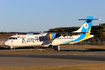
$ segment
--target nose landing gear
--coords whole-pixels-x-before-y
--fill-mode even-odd
[[[15,47],[11,46],[10,47],[11,51],[14,47],[15,50]]]

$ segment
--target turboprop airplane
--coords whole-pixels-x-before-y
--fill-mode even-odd
[[[76,31],[70,32],[57,32],[51,33],[53,32],[49,33],[51,32],[45,33],[36,34],[34,35],[35,34],[27,35],[14,35],[9,37],[4,43],[5,46],[9,46],[11,49],[16,47],[20,47],[33,46],[40,46],[45,47],[54,46],[58,46],[62,44],[72,44],[80,42],[90,38],[95,37],[89,33],[91,33],[92,21],[95,20],[100,20],[98,19],[93,19],[93,16],[89,16],[85,19],[78,19],[81,20],[85,20],[84,24]],[[70,34],[75,33],[80,33],[77,35],[63,36],[60,34],[68,34],[66,33]]]

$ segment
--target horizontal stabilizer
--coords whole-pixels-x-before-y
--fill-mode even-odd
[[[85,20],[84,24],[77,30],[73,32],[75,33],[76,32],[86,32],[90,33],[91,32],[92,22],[94,20],[102,20],[98,18],[93,18],[93,16],[89,16],[85,19],[77,19],[80,20]]]
[[[102,20],[98,18],[99,19],[86,19],[89,20]],[[87,20],[85,19],[77,19],[80,20]]]

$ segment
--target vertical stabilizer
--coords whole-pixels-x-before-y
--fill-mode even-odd
[[[93,19],[93,16],[89,16],[85,19],[78,19],[81,20],[85,20],[84,24],[76,31],[72,32],[75,33],[80,33],[80,36],[77,38],[71,41],[68,41],[64,43],[68,43],[72,44],[77,43],[82,41],[93,37],[93,35],[90,35],[92,25],[92,21],[95,20],[101,20],[99,19]]]
[[[84,24],[76,31],[73,32],[90,32],[91,30],[93,18],[93,16],[89,16],[85,19],[78,19],[81,20],[85,20]]]

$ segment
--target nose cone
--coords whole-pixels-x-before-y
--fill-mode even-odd
[[[8,44],[6,40],[4,43],[5,46],[8,46]]]

